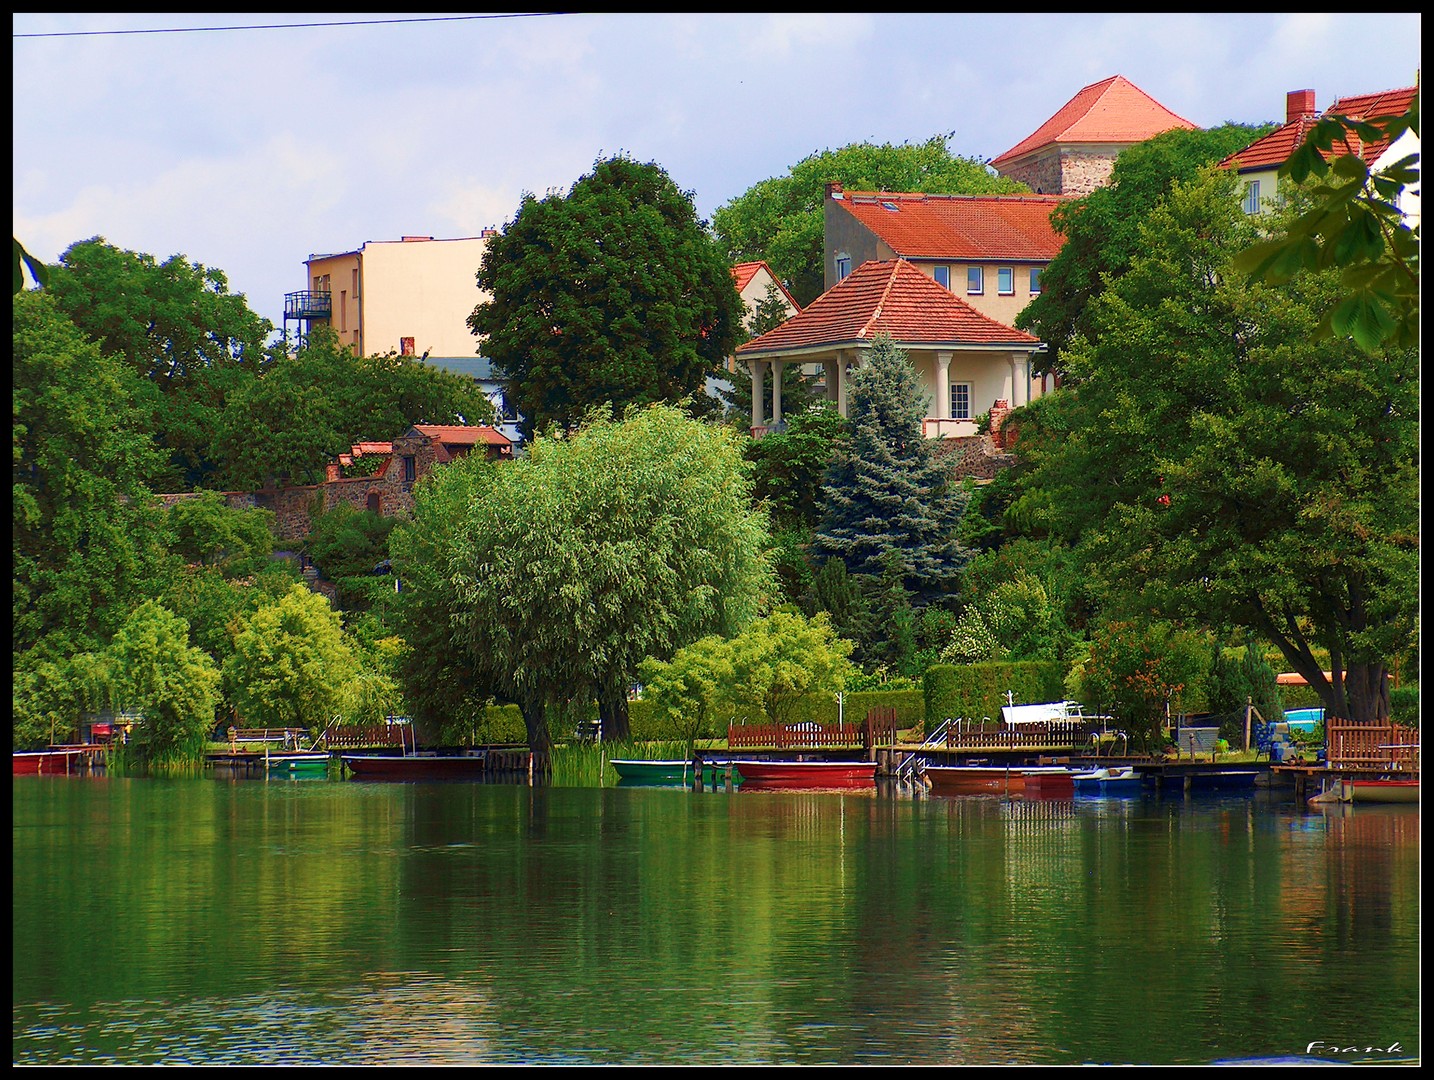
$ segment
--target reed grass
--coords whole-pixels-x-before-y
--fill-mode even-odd
[[[553,786],[574,787],[595,787],[614,786],[618,779],[616,772],[608,764],[614,757],[645,760],[684,759],[691,756],[690,744],[678,741],[625,741],[621,742],[575,742],[554,746],[550,758],[550,780]]]

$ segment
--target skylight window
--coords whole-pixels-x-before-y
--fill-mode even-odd
[[[899,212],[899,207],[896,203],[889,201],[883,201],[881,204],[882,208],[891,212]]]

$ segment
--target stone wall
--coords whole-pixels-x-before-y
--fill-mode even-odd
[[[991,480],[1002,470],[1015,464],[1016,456],[998,450],[989,434],[936,440],[933,447],[933,452],[937,460],[948,468],[954,479]]]
[[[1117,154],[1116,150],[1102,151],[1076,150],[1051,146],[1032,159],[1002,171],[1004,175],[1021,182],[1039,194],[1077,196],[1084,195],[1108,183]]]

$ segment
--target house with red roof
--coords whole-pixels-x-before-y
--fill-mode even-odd
[[[975,437],[979,415],[994,409],[999,412],[1028,403],[1032,356],[1042,348],[1040,340],[980,312],[904,258],[867,261],[783,324],[738,347],[737,360],[745,363],[753,383],[753,435],[783,423],[780,389],[782,369],[789,363],[821,366],[828,399],[846,416],[848,376],[878,334],[887,334],[909,355],[928,400],[924,431],[928,438]],[[760,388],[769,368],[775,388],[771,421],[756,412],[762,407]]]
[[[1316,110],[1315,92],[1308,88],[1287,93],[1286,122],[1281,127],[1224,159],[1220,165],[1235,170],[1244,182],[1244,206],[1246,213],[1257,213],[1271,205],[1279,196],[1279,169],[1305,140],[1320,114]],[[1409,87],[1339,98],[1323,114],[1365,120],[1406,114],[1418,93],[1418,84]],[[1384,139],[1366,143],[1353,134],[1335,143],[1325,156],[1328,160],[1351,153],[1369,163],[1372,173],[1410,154],[1419,152],[1419,137],[1408,131],[1395,141]],[[1417,220],[1419,213],[1418,190],[1405,190],[1399,202],[1406,215]]]
[[[1077,196],[1088,194],[1108,181],[1115,159],[1122,150],[1172,129],[1194,130],[1198,126],[1169,110],[1121,75],[1116,75],[1085,87],[1034,132],[988,163],[1001,175],[1020,181],[1039,194]]]
[[[1063,196],[961,195],[843,191],[841,184],[828,184],[824,206],[825,252],[825,288],[830,290],[856,267],[871,261],[902,259],[983,314],[1008,325],[1040,290],[1040,272],[1058,253],[1064,240],[1051,224],[1051,211],[1068,200]]]

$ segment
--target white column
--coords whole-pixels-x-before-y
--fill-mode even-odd
[[[1010,360],[1012,377],[1011,403],[1013,409],[1030,404],[1029,353],[1013,353]]]
[[[753,359],[747,360],[751,377],[752,392],[751,399],[751,425],[754,429],[764,427],[763,386],[763,369],[764,361]]]
[[[947,352],[936,352],[934,361],[935,377],[935,408],[934,415],[939,420],[950,420],[950,389],[949,366],[953,353]]]
[[[772,428],[778,428],[782,421],[782,378],[785,362],[774,359],[771,363],[773,382],[773,405]]]

